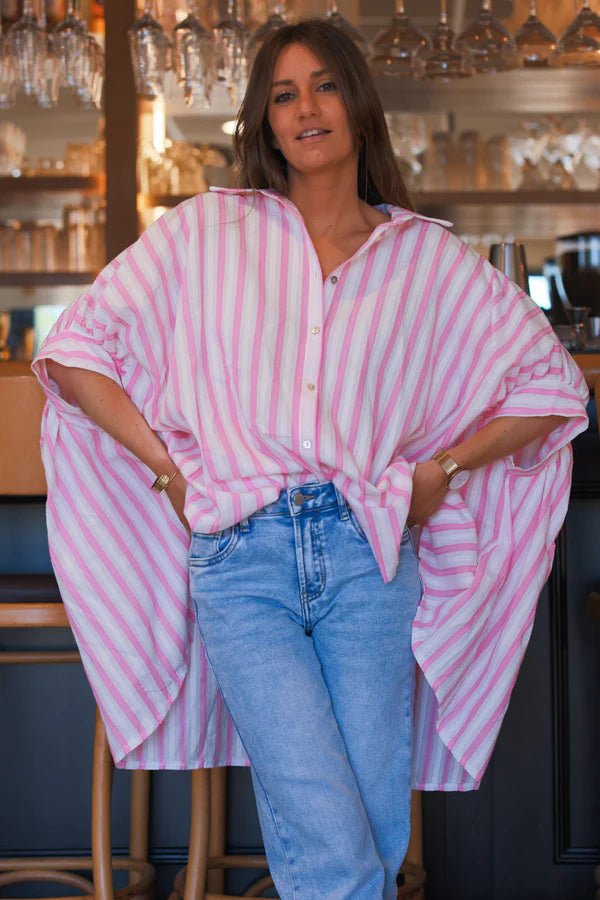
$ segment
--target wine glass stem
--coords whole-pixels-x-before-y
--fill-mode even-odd
[[[537,17],[536,0],[531,0],[530,7],[530,14],[535,17]]]
[[[35,18],[34,0],[24,0],[23,9],[23,16],[26,16]]]
[[[440,17],[444,23],[447,19],[447,5],[446,0],[440,0]]]
[[[396,0],[395,5],[395,14],[396,16],[400,15],[405,16],[405,7],[404,0]]]

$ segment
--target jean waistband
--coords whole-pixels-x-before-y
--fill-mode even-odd
[[[322,509],[334,506],[338,507],[342,520],[348,517],[348,506],[347,502],[337,487],[331,482],[310,482],[283,489],[276,500],[253,513],[249,518],[272,515],[284,515],[299,516],[316,509]]]

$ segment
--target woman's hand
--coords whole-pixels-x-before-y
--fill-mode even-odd
[[[411,502],[407,522],[410,526],[423,523],[438,510],[447,492],[447,476],[441,466],[434,459],[416,464],[413,475],[413,486]]]
[[[178,470],[176,475],[167,487],[165,491],[178,517],[186,529],[187,533],[191,538],[191,530],[184,513],[184,508],[187,484],[181,472]]]

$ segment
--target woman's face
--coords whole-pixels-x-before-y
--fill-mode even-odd
[[[288,178],[296,172],[306,175],[337,167],[344,162],[357,161],[357,152],[344,103],[332,75],[315,55],[302,43],[293,43],[282,50],[275,64],[267,111],[267,117],[274,136],[274,145],[286,158],[288,165]]]

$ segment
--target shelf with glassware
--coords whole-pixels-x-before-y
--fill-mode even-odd
[[[518,235],[521,240],[553,240],[557,235],[586,231],[597,231],[600,224],[600,190],[557,191],[515,191],[447,191],[413,192],[413,198],[417,209],[423,214],[452,221],[457,232],[475,234],[497,233]]]
[[[600,112],[600,92],[598,88],[599,70],[571,69],[556,70],[546,69],[524,69],[500,74],[482,74],[445,83],[406,78],[378,76],[375,81],[384,109],[402,112],[424,112],[453,113],[481,111],[487,113],[543,114],[550,115]]]
[[[422,214],[451,221],[458,233],[484,234],[491,232],[503,234],[518,234],[521,239],[553,239],[559,234],[589,230],[598,230],[600,223],[600,191],[495,191],[483,190],[479,191],[412,191],[412,198],[418,211]],[[138,194],[137,207],[140,212],[156,207],[169,208],[177,205],[192,196],[188,194]]]
[[[0,224],[0,287],[34,287],[90,284],[105,261],[105,201],[106,179],[104,174],[85,176],[66,174],[41,175],[33,174],[16,177],[6,176],[0,178],[0,204],[2,208],[2,220]]]
[[[75,192],[79,194],[104,196],[106,189],[106,179],[104,174],[86,176],[66,174],[64,175],[36,175],[0,176],[0,201],[2,202],[8,197],[20,196],[24,194],[52,194],[68,192]]]
[[[93,283],[97,275],[96,271],[20,271],[16,272],[0,272],[0,288],[13,287],[48,287],[76,285],[84,286]]]

